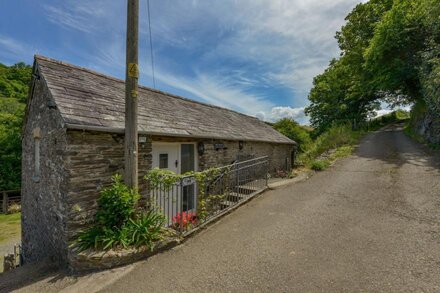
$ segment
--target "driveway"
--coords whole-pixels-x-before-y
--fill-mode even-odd
[[[103,292],[375,292],[440,292],[440,156],[406,137],[399,126],[392,126],[364,137],[355,155],[338,161],[335,165],[303,182],[285,186],[268,192],[247,204],[173,250],[162,253],[130,267],[125,273],[109,272],[108,283],[100,285]],[[81,286],[79,280],[74,286]]]

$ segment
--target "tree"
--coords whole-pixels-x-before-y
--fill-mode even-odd
[[[431,109],[439,109],[439,90],[440,82],[439,78],[440,50],[440,3],[436,0],[404,0],[395,2],[392,7],[377,26],[375,33],[365,54],[366,62],[365,68],[373,78],[372,83],[375,89],[404,95],[407,101],[416,102],[423,99]]]
[[[334,123],[359,122],[366,120],[379,106],[378,100],[382,94],[370,86],[370,74],[364,70],[364,53],[374,35],[376,26],[383,16],[385,12],[389,10],[392,4],[392,0],[372,0],[363,4],[358,4],[346,18],[347,22],[336,35],[341,51],[341,57],[331,61],[329,67],[322,74],[315,77],[312,88],[309,94],[310,106],[306,108],[306,112],[310,117],[311,124],[316,128],[318,133],[325,131]]]
[[[297,123],[297,122],[290,118],[282,118],[273,124],[273,128],[275,129],[284,135],[298,143],[298,151],[302,152],[306,151],[312,142],[309,132],[303,127]]]
[[[25,105],[28,93],[28,88],[31,78],[31,67],[23,63],[19,63],[9,67],[0,63],[0,190],[16,189],[20,187],[21,175],[21,130],[23,121]]]

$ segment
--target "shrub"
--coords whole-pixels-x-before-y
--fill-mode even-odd
[[[138,191],[131,189],[123,183],[120,175],[116,175],[112,178],[113,182],[111,187],[103,190],[99,199],[98,200],[98,210],[96,216],[98,224],[109,228],[122,226],[130,217],[134,213],[137,202],[140,197]]]
[[[329,167],[330,166],[330,162],[327,160],[316,160],[312,163],[311,167],[313,170],[320,171],[325,169]]]
[[[298,160],[304,164],[311,167],[311,165],[316,158],[323,153],[329,150],[337,148],[343,146],[351,145],[355,144],[363,133],[363,131],[353,131],[350,124],[346,124],[344,125],[335,125],[330,128],[325,132],[320,135],[311,146],[305,153],[299,155]]]
[[[300,125],[292,119],[288,118],[284,118],[279,120],[273,124],[273,128],[275,129],[284,135],[298,143],[298,152],[305,152],[310,146],[312,142],[309,132],[306,128]]]
[[[98,208],[95,220],[93,226],[79,233],[77,240],[72,245],[81,251],[91,248],[98,250],[106,250],[114,248],[122,248],[146,246],[153,250],[155,241],[163,240],[164,235],[168,234],[168,230],[164,227],[165,217],[155,209],[145,211],[137,207],[137,203],[139,199],[139,195],[137,191],[128,187],[123,184],[119,175],[114,175],[112,186],[102,191],[98,203]]]
[[[130,237],[128,241],[129,245],[137,247],[146,246],[153,250],[154,246],[154,243],[159,240],[163,240],[165,229],[164,230],[165,217],[154,210],[150,210],[138,213],[134,218],[129,220],[129,223],[124,227],[127,231],[127,235]]]

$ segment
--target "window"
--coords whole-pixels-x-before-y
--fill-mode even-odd
[[[33,176],[34,181],[39,182],[40,176],[40,143],[41,133],[40,128],[36,128],[33,130],[34,144],[34,178]]]
[[[167,169],[168,167],[168,154],[159,154],[159,168],[162,169]]]

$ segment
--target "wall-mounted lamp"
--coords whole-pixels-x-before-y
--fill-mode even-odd
[[[239,146],[239,150],[242,150],[244,146],[244,142],[242,141],[240,141],[238,142]]]
[[[204,143],[203,142],[199,142],[197,146],[198,152],[198,153],[201,157],[204,153],[205,149]]]

